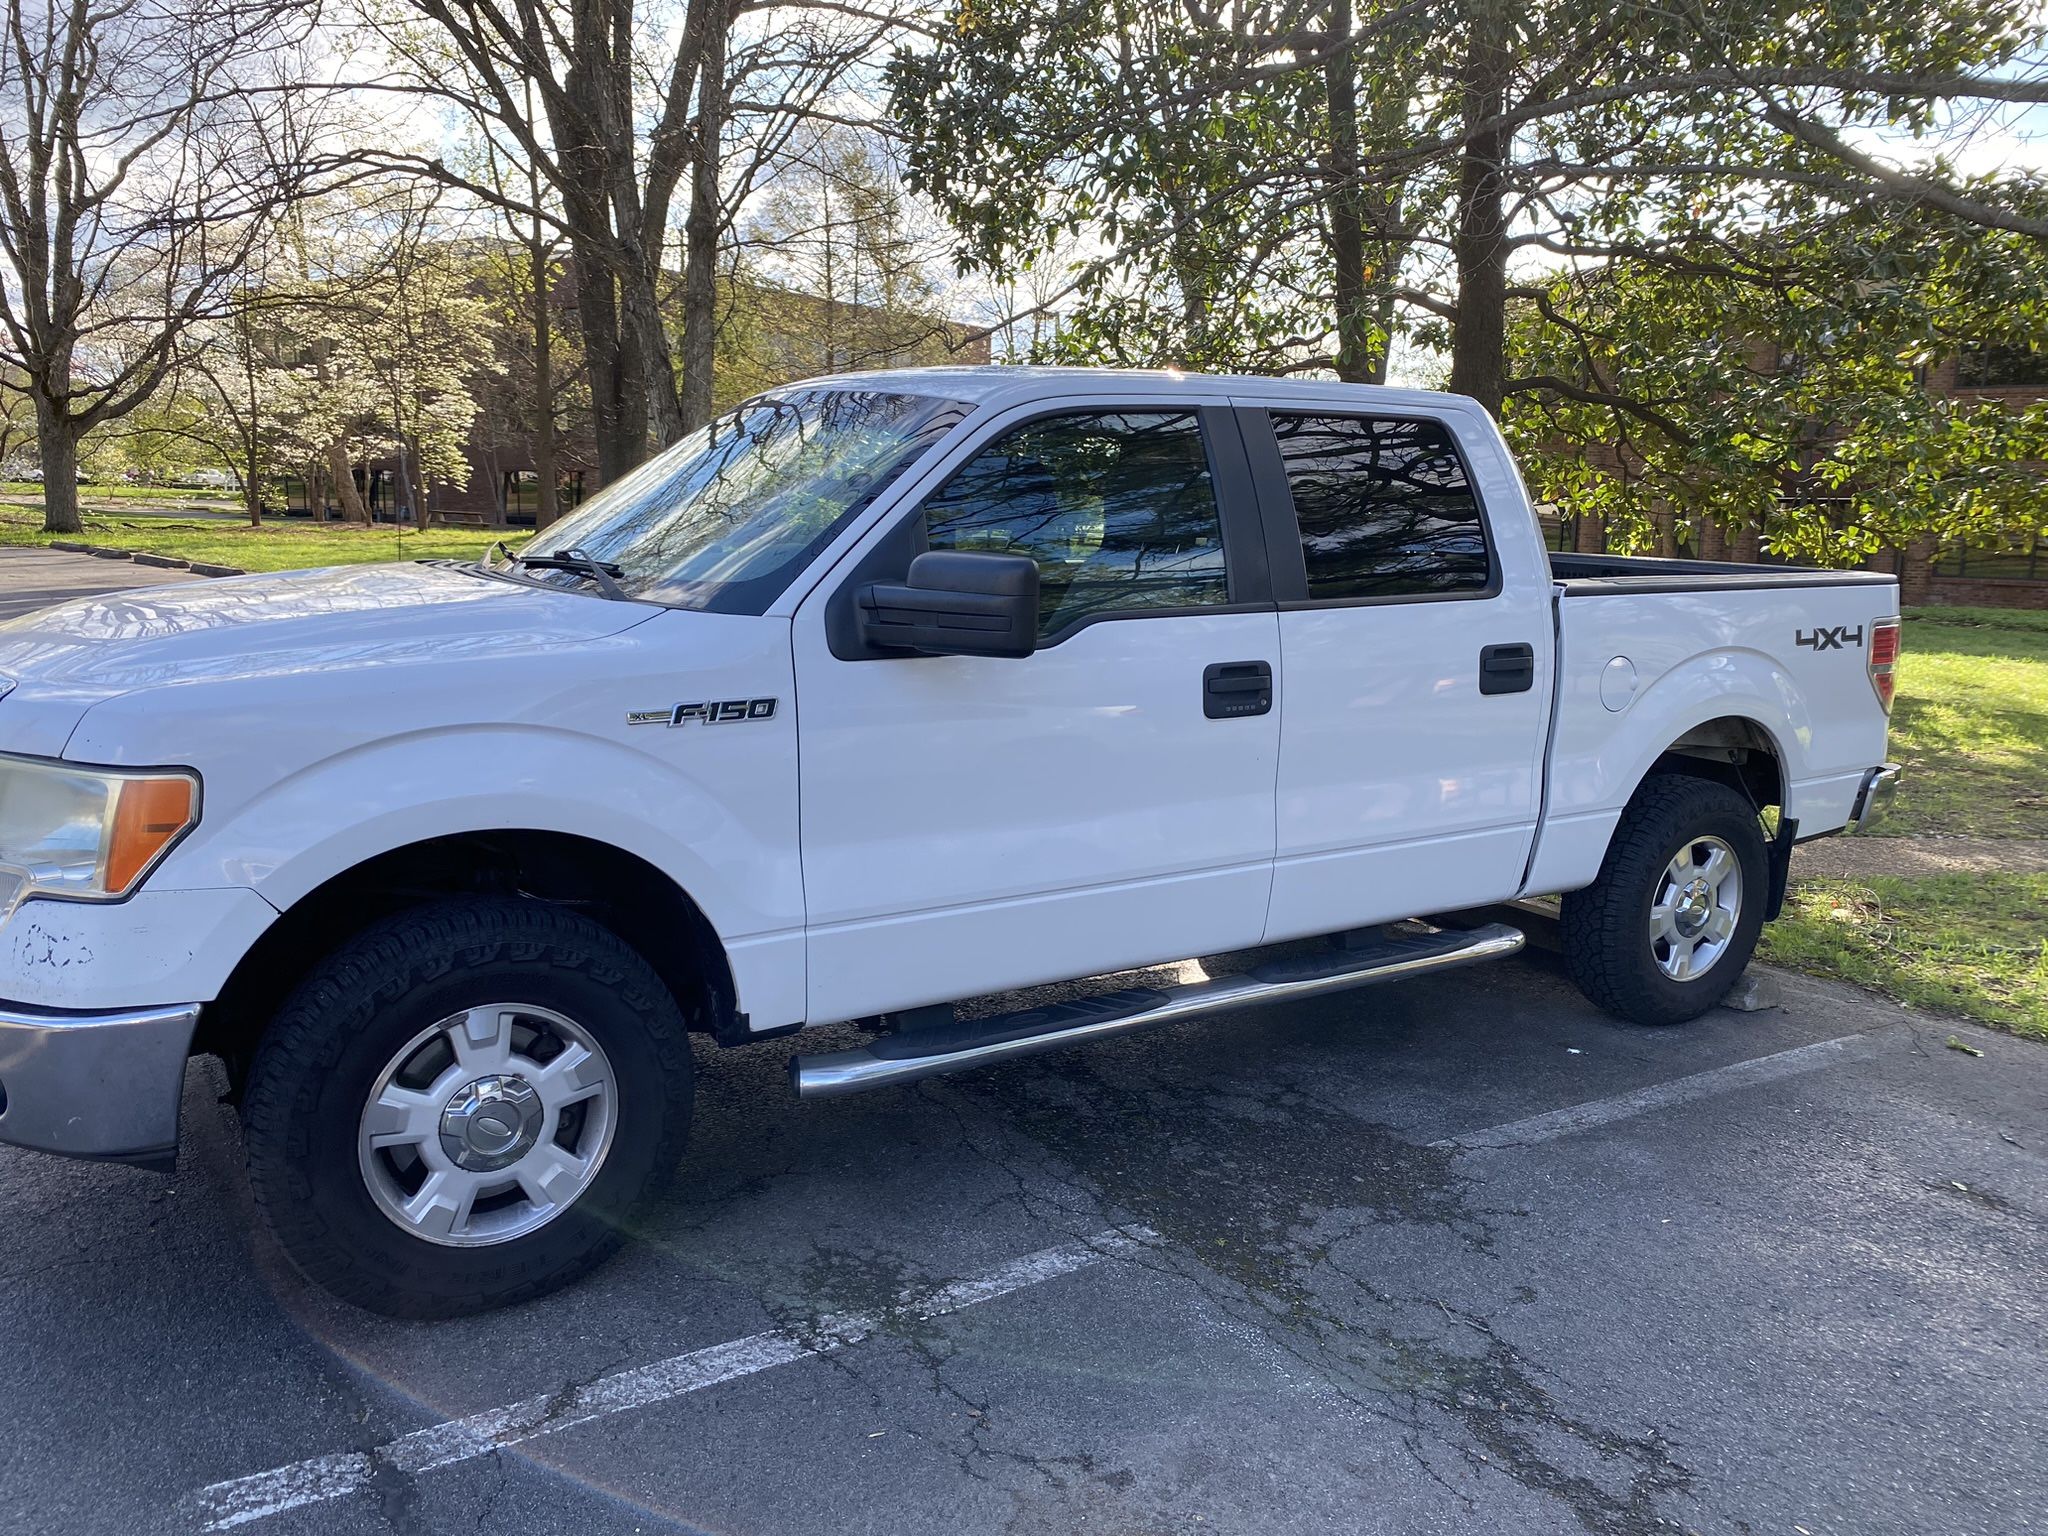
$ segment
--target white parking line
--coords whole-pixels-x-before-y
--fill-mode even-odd
[[[1507,1149],[1552,1140],[1678,1104],[1817,1070],[1834,1063],[1871,1056],[1883,1045],[1882,1034],[1858,1034],[1825,1040],[1675,1079],[1619,1095],[1543,1113],[1493,1127],[1462,1133],[1429,1143],[1432,1148],[1455,1150]]]
[[[983,1275],[904,1298],[896,1307],[880,1312],[830,1315],[805,1330],[777,1329],[613,1373],[569,1392],[537,1396],[410,1433],[369,1452],[322,1456],[207,1486],[196,1497],[204,1530],[219,1531],[368,1489],[381,1468],[415,1475],[626,1411],[644,1408],[775,1367],[839,1350],[869,1337],[893,1320],[938,1318],[1089,1267],[1106,1258],[1158,1240],[1149,1228],[1117,1229],[1017,1258]]]

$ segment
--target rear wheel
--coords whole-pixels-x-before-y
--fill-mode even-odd
[[[1648,780],[1623,814],[1598,877],[1590,887],[1565,895],[1561,913],[1564,951],[1572,977],[1588,998],[1607,1011],[1634,1022],[1659,1025],[1689,1021],[1722,1002],[1749,962],[1761,930],[1768,879],[1767,847],[1756,809],[1736,790],[1710,780],[1671,775]]]
[[[264,1218],[298,1268],[345,1299],[394,1316],[449,1316],[540,1295],[589,1270],[624,1240],[635,1211],[669,1182],[687,1134],[692,1088],[688,1037],[674,1000],[644,960],[610,932],[579,916],[535,901],[449,902],[400,915],[354,938],[307,978],[268,1032],[252,1065],[244,1109],[252,1187]]]

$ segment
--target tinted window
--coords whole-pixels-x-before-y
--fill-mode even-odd
[[[1193,412],[1113,412],[1045,418],[1006,433],[965,464],[925,506],[931,549],[1027,554],[1039,564],[1041,575],[1041,635],[1049,635],[1094,613],[1222,603],[1229,599],[1217,501],[1199,424]]]
[[[1339,599],[1478,591],[1489,585],[1489,559],[1477,501],[1446,428],[1435,422],[1274,413],[1272,418],[1300,528],[1311,599]]]

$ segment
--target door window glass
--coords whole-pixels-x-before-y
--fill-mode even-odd
[[[1028,554],[1040,568],[1042,638],[1103,612],[1177,608],[1228,602],[1227,580],[1218,506],[1198,418],[1192,411],[1120,411],[1054,416],[1025,424],[997,439],[961,468],[925,505],[930,549]]]
[[[1346,599],[1479,592],[1490,585],[1490,558],[1478,503],[1446,427],[1437,422],[1275,412],[1272,418],[1301,534],[1311,599]]]

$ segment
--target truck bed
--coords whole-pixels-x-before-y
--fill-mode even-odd
[[[1800,567],[1783,567],[1695,560],[1553,552],[1548,558],[1552,575],[1568,596],[1780,589],[1835,586],[1882,585],[1898,580],[1888,573]]]

